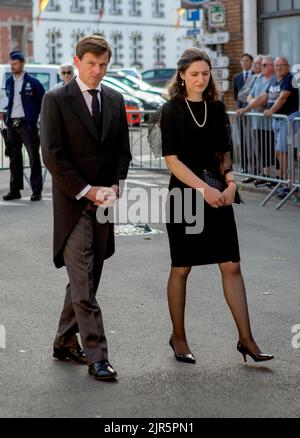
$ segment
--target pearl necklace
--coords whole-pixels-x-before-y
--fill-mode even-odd
[[[185,101],[190,112],[194,121],[199,128],[201,128],[206,124],[207,114],[207,105],[205,99],[204,102],[204,119],[202,124],[199,124],[196,119],[191,109],[187,99],[185,97]]]

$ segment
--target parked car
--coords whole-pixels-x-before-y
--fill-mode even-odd
[[[155,69],[147,70],[143,72],[142,71],[141,77],[142,75],[142,80],[154,86],[166,87],[167,84],[175,74],[177,69],[173,68],[157,68]]]
[[[134,68],[122,68],[118,69],[110,69],[106,72],[111,73],[122,71],[125,75],[127,75],[138,78],[138,79],[142,79],[141,76],[140,72],[139,72]]]
[[[110,82],[111,83],[118,87],[120,92],[121,90],[129,95],[138,99],[143,103],[144,110],[156,110],[161,107],[162,104],[165,103],[165,99],[160,96],[149,93],[144,91],[136,90],[122,83],[122,82],[115,78],[109,77],[111,76],[106,75],[103,80],[108,86]],[[145,116],[145,120],[149,117]]]
[[[45,90],[48,91],[54,87],[57,83],[61,81],[59,74],[59,66],[55,65],[39,64],[25,64],[25,71],[31,75],[37,78],[42,84]],[[11,74],[10,64],[1,64],[0,67],[0,111],[5,109],[7,105],[8,101],[5,90],[5,84],[6,80]]]
[[[108,73],[108,76],[113,77],[119,80],[126,85],[130,86],[132,88],[137,90],[144,91],[158,95],[163,97],[167,96],[167,91],[165,88],[159,87],[154,87],[142,80],[132,76],[126,75],[121,71],[117,71],[112,73]]]
[[[142,121],[142,117],[141,113],[144,109],[142,103],[142,102],[126,93],[123,92],[115,85],[106,81],[105,82],[105,78],[100,82],[107,86],[121,93],[123,96],[125,104],[126,111],[137,111],[133,113],[127,113],[127,121],[129,126],[131,126],[140,125]]]

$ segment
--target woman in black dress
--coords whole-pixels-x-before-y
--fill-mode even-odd
[[[168,303],[173,326],[173,332],[170,339],[170,344],[177,360],[186,362],[195,363],[195,359],[189,348],[185,334],[184,317],[186,293],[186,282],[192,266],[218,263],[221,272],[224,294],[238,328],[239,338],[237,349],[243,354],[245,362],[247,353],[256,361],[271,360],[273,356],[260,351],[251,333],[245,288],[240,268],[240,260],[238,240],[232,204],[236,194],[236,185],[231,163],[231,152],[232,146],[229,121],[223,103],[219,100],[215,84],[211,73],[212,69],[210,59],[206,53],[196,48],[192,48],[185,51],[178,62],[176,74],[169,88],[170,99],[163,107],[161,121],[162,143],[162,152],[171,174],[169,189],[171,194],[174,189],[181,192],[183,200],[179,207],[183,209],[187,189],[191,191],[193,207],[197,196],[204,196],[204,230],[195,234],[187,234],[184,218],[179,224],[175,217],[174,198],[170,196],[167,205],[170,214],[167,226],[172,263],[168,284]],[[226,188],[222,192],[210,186],[201,178],[205,169],[212,172],[226,183]]]

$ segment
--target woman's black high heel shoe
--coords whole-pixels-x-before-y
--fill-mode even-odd
[[[191,363],[195,363],[196,362],[195,358],[192,353],[186,354],[178,353],[178,355],[175,351],[174,345],[173,343],[172,336],[169,341],[169,345],[170,345],[174,352],[174,357],[175,355],[176,360],[183,362]]]
[[[259,362],[266,361],[273,359],[274,357],[273,355],[265,353],[261,353],[256,355],[254,354],[246,347],[239,341],[237,345],[237,350],[242,354],[244,358],[244,362],[248,361],[247,360],[246,356],[247,354],[252,357],[252,358],[255,362]]]

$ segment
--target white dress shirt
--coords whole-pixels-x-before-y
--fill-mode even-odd
[[[92,116],[92,95],[87,91],[91,89],[90,87],[80,80],[79,76],[77,76],[76,79],[76,81],[82,93],[89,110]],[[99,91],[98,96],[99,103],[100,107],[100,112],[101,110],[101,100],[100,96],[101,90],[101,83],[99,83],[99,84],[95,89]]]
[[[246,82],[252,74],[252,70],[247,70],[249,71],[243,71],[243,73],[244,81]],[[247,78],[246,76],[247,74]]]
[[[76,81],[83,95],[84,99],[91,114],[92,116],[92,95],[87,91],[91,89],[91,88],[83,82],[80,79],[77,75],[76,80]],[[90,190],[92,186],[91,185],[87,185],[76,197],[77,200],[79,200],[86,195],[89,190]],[[98,96],[100,108],[101,111],[101,100],[100,96],[101,90],[101,83],[99,83],[99,84],[95,89],[99,90]]]
[[[24,76],[25,72],[21,75],[23,76],[17,77],[13,74],[14,86],[14,96],[12,110],[10,117],[13,118],[21,118],[25,117],[25,115],[22,103],[21,96],[21,92],[23,85],[24,80]]]

